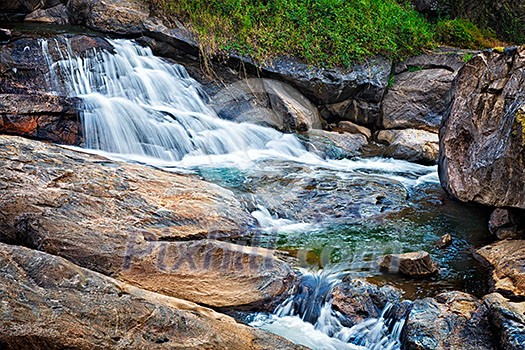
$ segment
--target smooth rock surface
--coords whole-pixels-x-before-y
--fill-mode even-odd
[[[363,133],[353,133],[341,131],[311,130],[307,133],[302,135],[303,140],[308,140],[309,147],[314,148],[314,153],[316,147],[322,154],[325,147],[334,146],[343,151],[345,157],[350,157],[358,155],[363,147],[368,144],[368,139]]]
[[[471,295],[460,292],[449,292],[438,295],[434,298],[419,299],[414,301],[403,331],[403,340],[404,348],[408,350],[489,350],[497,349],[494,337],[490,330],[487,308],[481,301]]]
[[[499,337],[499,343],[501,348],[505,350],[519,350],[525,348],[525,302],[517,303],[511,302],[496,292],[485,296],[483,299],[490,315],[489,319],[491,323],[496,329],[496,333]]]
[[[487,264],[491,267],[492,271],[490,278],[491,285],[493,290],[507,296],[525,298],[525,240],[503,240],[476,250],[476,258]]]
[[[423,251],[419,252],[415,252],[399,254],[389,254],[383,257],[382,261],[380,263],[380,268],[391,273],[400,273],[404,275],[415,277],[425,277],[433,274],[438,271],[437,264],[432,259],[429,253]]]
[[[0,244],[0,295],[2,301],[0,305],[0,348],[7,349],[164,349],[301,349],[279,337],[238,324],[231,318],[190,302],[146,291],[79,267],[61,258],[25,248]]]
[[[208,305],[221,306],[256,304],[276,297],[286,290],[294,276],[288,266],[273,256],[273,251],[240,246],[213,240],[217,238],[238,236],[255,225],[255,220],[240,204],[230,191],[190,176],[176,175],[142,166],[119,163],[37,142],[14,137],[0,136],[0,164],[3,170],[0,176],[0,241],[23,245],[63,257],[79,265],[141,286],[145,288]]]
[[[439,169],[442,186],[454,197],[462,201],[471,202],[497,207],[511,207],[525,209],[525,119],[521,110],[525,109],[525,51],[525,46],[514,50],[510,49],[502,53],[494,52],[485,52],[476,56],[460,71],[454,87],[455,95],[449,112],[445,118],[440,133],[440,151]]]
[[[284,132],[305,132],[311,129],[321,129],[322,123],[317,108],[299,92],[288,84],[270,79],[244,79],[226,86],[211,98],[213,107],[220,117],[241,122],[249,122],[272,127]]]
[[[386,148],[384,154],[386,156],[409,161],[430,164],[435,164],[439,157],[439,138],[437,134],[422,130],[412,129],[405,129],[403,130],[381,130],[376,135],[376,140],[380,143],[385,144]]]

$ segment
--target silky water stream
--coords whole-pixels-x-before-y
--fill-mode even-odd
[[[286,250],[303,273],[299,289],[271,314],[250,315],[247,322],[313,348],[322,349],[398,349],[405,315],[395,310],[393,305],[387,304],[380,317],[353,326],[345,325],[344,316],[332,308],[331,291],[346,275],[367,278],[379,284],[391,283],[405,290],[408,299],[450,289],[458,289],[476,293],[481,287],[471,281],[479,272],[470,255],[471,245],[481,245],[485,230],[483,223],[485,213],[450,202],[440,188],[435,167],[382,158],[330,159],[321,155],[314,143],[259,125],[222,120],[207,104],[205,94],[198,83],[190,77],[184,67],[154,56],[151,51],[129,40],[110,40],[113,51],[95,50],[83,57],[75,56],[69,48],[60,50],[60,59],[54,61],[48,53],[50,88],[58,93],[80,98],[85,148],[110,158],[145,164],[174,172],[193,173],[232,190],[260,224],[235,242]],[[440,275],[425,281],[383,275],[378,272],[376,261],[383,253],[428,250],[441,265]],[[42,40],[42,49],[45,53],[68,45],[67,38]],[[432,243],[445,232],[453,235],[453,245],[446,250],[437,249]]]

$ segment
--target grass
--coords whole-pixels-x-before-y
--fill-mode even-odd
[[[436,22],[426,19],[412,8],[409,0],[144,0],[167,18],[177,18],[190,27],[197,37],[205,57],[234,52],[238,54],[249,56],[260,63],[278,56],[294,56],[309,64],[346,67],[358,61],[362,61],[369,57],[379,55],[396,60],[415,55],[440,43],[466,48],[481,48],[495,46],[494,33],[489,30],[481,30],[468,20],[461,19],[441,20]]]

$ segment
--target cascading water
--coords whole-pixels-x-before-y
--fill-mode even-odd
[[[343,180],[355,175],[383,177],[410,187],[428,181],[437,181],[436,167],[427,167],[400,161],[380,159],[356,160],[328,160],[308,151],[294,135],[281,133],[273,129],[246,123],[237,123],[220,119],[205,103],[199,84],[191,78],[182,66],[154,57],[150,49],[141,47],[128,40],[110,40],[114,52],[95,50],[86,57],[76,57],[71,48],[61,51],[61,60],[53,61],[49,58],[50,75],[49,79],[54,90],[62,94],[79,97],[82,101],[81,113],[84,133],[84,147],[114,158],[137,161],[170,169],[210,166],[232,165],[236,167],[251,166],[259,160],[268,160],[299,164],[315,171],[327,171]],[[341,323],[342,315],[332,310],[330,295],[332,288],[340,281],[341,275],[327,273],[305,274],[302,289],[280,306],[274,315],[258,315],[251,324],[283,335],[300,343],[319,349],[398,349],[403,320],[391,317],[391,306],[387,305],[381,316],[350,328]],[[310,224],[272,216],[263,204],[256,204],[253,214],[263,229],[282,228],[301,230]],[[54,42],[44,40],[41,46],[46,53]]]
[[[257,314],[250,323],[256,327],[264,329],[283,336],[303,345],[316,349],[335,350],[343,349],[364,350],[399,350],[401,345],[400,337],[408,309],[409,301],[394,307],[392,303],[387,303],[378,318],[372,318],[351,327],[344,326],[346,319],[344,315],[333,309],[331,295],[333,288],[340,283],[345,273],[330,269],[326,269],[313,273],[306,272],[302,277],[297,291],[280,305],[273,314]],[[394,312],[397,307],[402,312]]]

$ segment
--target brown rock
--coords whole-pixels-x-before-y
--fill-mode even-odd
[[[391,157],[415,162],[428,163],[433,164],[438,160],[439,152],[439,139],[437,134],[421,130],[413,129],[406,129],[402,130],[382,130],[377,133],[376,136],[377,141],[387,145],[385,152],[385,155]]]
[[[505,350],[520,350],[525,348],[525,302],[515,303],[506,299],[498,293],[494,293],[485,296],[483,299],[490,315],[489,319],[496,331],[495,332],[499,340],[501,348]]]
[[[80,117],[75,107],[79,102],[75,99],[66,98],[54,95],[46,94],[0,94],[0,133],[29,137],[64,144],[75,145],[79,145],[82,141]]]
[[[364,135],[369,139],[370,139],[372,135],[371,130],[363,126],[355,124],[349,121],[342,121],[337,124],[337,129],[339,129],[345,132],[354,133],[359,133]]]
[[[349,99],[344,101],[324,106],[323,111],[323,118],[325,113],[327,118],[332,118],[338,120],[346,120],[361,125],[365,125],[371,128],[376,126],[380,113],[380,102],[369,101],[365,101],[354,99]]]
[[[0,308],[0,348],[5,349],[164,349],[269,349],[281,348],[290,349],[300,348],[279,337],[238,324],[231,318],[184,300],[168,297],[140,289],[77,266],[61,258],[25,248],[0,244],[0,293],[2,302]]]
[[[62,25],[69,24],[68,12],[66,6],[63,4],[59,4],[53,7],[45,9],[38,9],[32,12],[25,17],[25,21],[30,22],[37,22],[58,24]]]
[[[525,119],[520,111],[525,102],[525,46],[515,49],[506,49],[504,53],[486,52],[476,56],[461,70],[455,82],[455,95],[449,112],[445,118],[440,133],[440,154],[439,169],[442,186],[453,196],[461,201],[478,203],[498,207],[511,207],[525,209]]]
[[[489,224],[489,231],[500,239],[508,239],[519,238],[523,236],[524,230],[524,224],[522,221],[523,213],[519,213],[515,211],[507,209],[497,208],[492,213],[490,217]]]
[[[437,240],[436,239],[435,245],[439,248],[444,248],[449,246],[452,242],[452,238],[450,234],[446,234],[442,236]]]
[[[429,253],[422,251],[418,252],[414,252],[401,254],[391,254],[384,256],[380,264],[380,268],[391,273],[400,273],[408,276],[417,277],[425,277],[438,272],[437,263],[433,262]]]
[[[492,269],[490,280],[493,290],[504,295],[519,297],[525,297],[525,240],[504,240],[481,248],[476,251],[476,258],[489,265]]]
[[[274,257],[272,251],[235,245],[216,241],[212,239],[242,235],[248,228],[255,225],[254,219],[243,208],[232,192],[193,177],[177,175],[141,166],[112,162],[100,157],[91,156],[50,145],[14,137],[0,136],[0,162],[2,169],[0,176],[0,241],[21,244],[63,257],[81,266],[134,283],[148,289],[214,306],[227,306],[259,303],[276,297],[286,290],[293,275],[289,267]],[[205,238],[209,240],[191,241]]]
[[[487,308],[482,302],[473,296],[462,292],[449,292],[437,295],[435,299],[427,298],[414,301],[410,312],[403,330],[403,343],[406,350],[493,350],[497,348],[494,342],[494,337],[490,330]]]

